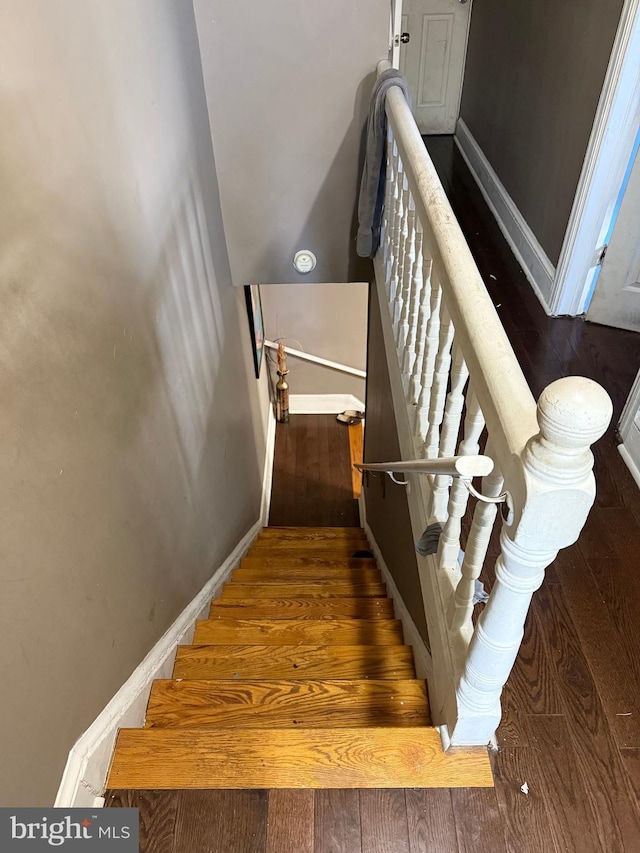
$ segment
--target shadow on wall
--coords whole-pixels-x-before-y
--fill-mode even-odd
[[[357,203],[365,151],[366,118],[375,74],[369,74],[360,82],[355,94],[352,119],[331,163],[308,215],[296,233],[292,235],[288,247],[279,243],[277,231],[258,262],[258,268],[266,271],[264,281],[272,282],[272,272],[279,262],[273,260],[285,256],[285,268],[290,269],[289,279],[284,273],[281,280],[273,283],[306,283],[317,282],[336,283],[345,282],[345,270],[349,281],[370,281],[372,270],[370,262],[357,256],[355,249],[357,226]],[[311,249],[318,257],[318,273],[307,278],[298,274],[293,267],[293,255],[301,248]],[[351,201],[347,210],[344,204],[346,181],[352,189],[349,193]],[[290,200],[286,195],[281,198],[282,203],[289,204]],[[274,218],[278,218],[278,210],[274,209]],[[315,165],[311,161],[308,168],[313,169]],[[355,150],[358,154],[354,160]]]
[[[238,294],[228,281],[220,288],[212,263],[206,218],[194,175],[168,196],[177,200],[155,266],[141,286],[134,269],[138,264],[103,217],[75,230],[73,262],[58,263],[60,245],[47,244],[36,232],[14,230],[11,252],[31,261],[31,280],[13,278],[1,294],[3,372],[0,383],[4,414],[0,426],[0,461],[5,499],[0,520],[2,669],[14,688],[3,698],[0,786],[2,804],[44,802],[54,793],[70,746],[259,514],[263,446],[256,438],[244,383],[253,382],[245,318],[237,314]],[[108,242],[110,254],[96,261],[94,247]],[[0,277],[16,265],[4,255]],[[54,280],[67,282],[66,292],[55,293]]]

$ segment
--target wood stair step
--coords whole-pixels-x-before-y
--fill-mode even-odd
[[[415,672],[412,648],[406,645],[380,646],[347,645],[343,646],[306,645],[195,645],[178,647],[172,677],[190,679],[232,679],[236,680],[259,679],[389,679],[394,680],[415,678]]]
[[[336,582],[331,581],[317,582],[285,583],[254,583],[248,584],[231,581],[223,585],[221,593],[221,599],[272,598],[289,598],[312,597],[330,598],[343,597],[365,597],[380,598],[386,596],[386,586],[382,584],[361,584],[344,581]]]
[[[319,553],[314,555],[296,556],[282,556],[273,558],[269,556],[248,556],[242,559],[239,565],[240,569],[264,567],[288,568],[295,569],[310,575],[318,569],[337,569],[341,570],[348,569],[359,570],[378,569],[375,559],[369,558],[331,557],[324,557]]]
[[[211,603],[209,618],[214,619],[223,617],[285,619],[329,619],[333,618],[394,619],[393,601],[387,598],[284,598],[282,599],[258,599],[216,600]]]
[[[375,726],[430,725],[430,718],[425,683],[417,680],[390,681],[386,680],[347,681],[333,680],[289,680],[263,681],[157,680],[153,683],[144,727],[183,728],[200,729],[206,727],[222,728],[237,727],[241,728],[288,727],[313,728]]]
[[[359,551],[371,553],[367,543],[351,542],[336,542],[329,545],[322,542],[311,542],[304,545],[294,542],[288,544],[275,542],[257,543],[248,550],[247,556],[255,557],[264,555],[272,558],[279,557],[311,557],[318,555],[330,558],[349,558],[358,559],[353,555]],[[372,557],[365,557],[366,560]]]
[[[305,644],[360,645],[382,645],[403,644],[402,624],[400,620],[359,620],[343,619],[321,620],[282,620],[222,618],[213,620],[197,620],[193,643],[195,644],[273,644],[286,645]]]
[[[284,527],[265,527],[258,536],[258,540],[299,541],[320,541],[361,540],[368,541],[363,528],[343,527]]]
[[[205,729],[120,729],[107,785],[111,789],[199,789],[342,788],[490,787],[493,783],[486,749],[472,753],[443,753],[439,733],[432,727],[358,728],[339,729]]]
[[[243,583],[276,581],[285,582],[296,582],[307,579],[315,581],[345,581],[362,584],[369,583],[382,584],[381,570],[368,568],[363,569],[314,567],[313,570],[307,570],[307,577],[301,577],[302,571],[298,568],[277,566],[271,567],[260,566],[258,567],[241,567],[235,570],[232,575],[232,580]]]

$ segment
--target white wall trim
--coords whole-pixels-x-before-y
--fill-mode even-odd
[[[276,420],[274,410],[270,401],[269,404],[268,419],[267,426],[265,454],[260,518],[262,526],[268,526],[272,488],[274,454],[275,448],[276,426]]]
[[[618,450],[622,458],[625,463],[639,488],[640,488],[640,471],[633,457],[623,442],[622,444],[618,445]]]
[[[525,274],[547,314],[551,314],[550,300],[555,272],[555,268],[497,175],[463,119],[459,119],[454,139],[464,159],[495,218],[504,236],[522,267]]]
[[[337,414],[349,410],[364,411],[364,403],[352,394],[291,394],[289,400],[289,410],[291,414]]]
[[[371,529],[366,519],[366,504],[364,491],[360,494],[359,502],[360,518],[371,548],[381,572],[389,594],[393,600],[396,617],[402,621],[405,640],[413,648],[417,677],[431,683],[433,675],[433,669],[431,655],[413,620],[407,607],[397,587]]]
[[[579,314],[584,312],[597,266],[596,251],[603,243],[609,232],[640,122],[640,0],[625,0],[623,9],[567,228],[549,301],[553,314]]]
[[[283,348],[287,354],[293,357],[313,363],[347,374],[366,379],[366,371],[351,367],[342,363],[337,362],[290,347],[286,346]],[[269,348],[277,350],[278,344],[269,340],[265,340],[264,345]]]

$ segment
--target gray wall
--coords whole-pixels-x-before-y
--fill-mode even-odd
[[[242,292],[231,288],[193,11],[185,0],[3,0],[0,31],[0,167],[2,171],[0,286],[0,665],[3,686],[0,704],[0,805],[49,805],[54,799],[69,749],[259,515],[264,447],[263,405],[253,371]]]
[[[519,0],[513,3],[502,0],[476,0],[473,9],[461,109],[461,115],[552,263],[557,263],[581,170],[623,2],[619,0]]]
[[[394,484],[389,478],[369,475],[367,484],[365,475],[364,491],[367,519],[393,578],[417,628],[429,648],[429,643],[406,493],[404,487]],[[368,363],[367,372],[367,412],[364,453],[364,462],[382,462],[401,459],[381,322],[380,309],[375,286],[372,286],[370,295]]]
[[[387,56],[390,0],[326,0],[302,3],[298,0],[194,0],[209,108],[219,177],[222,206],[234,284],[366,281],[354,264],[352,226],[359,172],[358,156],[376,61]],[[319,259],[316,271],[301,277],[292,266],[293,255],[301,248],[313,249]]]
[[[363,283],[345,284],[275,285],[261,287],[266,337],[270,339],[283,338],[286,345],[361,370],[366,370],[366,349],[368,284]],[[288,378],[292,394],[353,394],[363,402],[365,395],[365,380],[289,356],[288,363],[290,371]]]

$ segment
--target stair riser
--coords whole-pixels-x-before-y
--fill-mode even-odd
[[[235,570],[232,575],[232,582],[251,583],[283,582],[294,583],[304,580],[304,571],[298,568],[282,567],[264,567],[248,568],[242,567]],[[363,570],[328,568],[319,568],[311,573],[314,581],[337,582],[346,582],[360,584],[379,584],[383,582],[380,570]]]
[[[393,603],[388,599],[364,599],[278,599],[238,600],[237,603],[218,600],[211,603],[209,618],[213,619],[229,617],[236,618],[303,619],[322,619],[345,618],[372,619],[394,619]]]
[[[173,678],[197,679],[232,679],[236,680],[257,679],[374,679],[395,680],[416,678],[411,646],[370,647],[364,646],[279,646],[231,646],[186,646],[178,648],[174,667]]]
[[[430,725],[430,720],[425,685],[419,681],[296,681],[292,680],[235,682],[186,680],[180,682],[156,681],[151,692],[145,727],[180,728],[201,728],[206,727],[239,728],[310,728],[373,726]]]
[[[402,625],[399,620],[374,621],[341,619],[325,620],[249,620],[223,618],[214,620],[197,621],[193,644],[235,644],[285,645],[308,644],[341,645],[403,645]]]
[[[386,586],[382,584],[356,584],[328,581],[321,583],[297,583],[245,584],[230,582],[224,585],[221,594],[221,599],[272,598],[277,599],[290,597],[295,598],[305,597],[334,598],[346,597],[351,598],[366,597],[375,598],[386,597]]]

